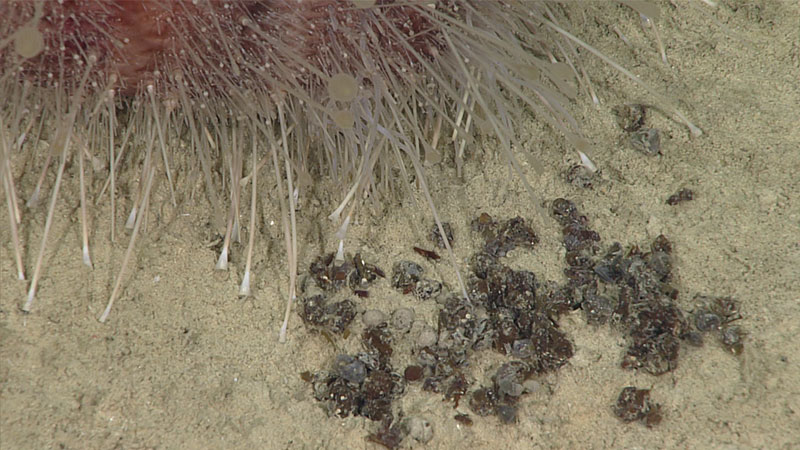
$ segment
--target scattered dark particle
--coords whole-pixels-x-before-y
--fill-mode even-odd
[[[738,305],[736,301],[729,297],[718,297],[713,301],[712,310],[718,314],[723,318],[723,323],[727,324],[733,321],[741,319]]]
[[[633,342],[630,346],[622,363],[622,367],[627,369],[640,368],[653,375],[661,375],[676,368],[680,345],[679,337],[686,331],[687,327],[681,311],[673,305],[655,301],[644,306],[636,315],[629,332]]]
[[[523,394],[524,390],[523,383],[531,374],[531,369],[529,364],[521,361],[513,361],[505,363],[498,369],[493,378],[494,384],[494,388],[500,398],[510,397],[517,398]]]
[[[403,440],[408,434],[408,430],[406,426],[398,421],[390,425],[385,423],[374,433],[368,435],[366,440],[381,445],[388,449],[392,450],[398,448]]]
[[[323,328],[334,334],[342,334],[353,320],[356,314],[355,309],[355,304],[349,300],[345,300],[330,304],[324,295],[320,294],[303,298],[302,305],[301,316],[304,322],[309,325]]]
[[[572,345],[564,333],[556,329],[553,325],[548,322],[541,321],[532,333],[530,337],[534,354],[530,361],[535,372],[540,373],[550,372],[557,369],[562,366],[573,356],[574,352]]]
[[[456,414],[454,417],[455,420],[460,423],[466,426],[471,426],[475,423],[474,422],[470,417],[469,415],[465,414]]]
[[[651,244],[651,250],[654,252],[662,252],[668,254],[672,254],[672,245],[668,238],[662,234],[657,236]]]
[[[584,165],[576,164],[568,169],[564,176],[566,181],[575,187],[582,189],[591,189],[593,186],[593,182],[595,175],[595,173],[586,168]]]
[[[698,331],[703,332],[715,331],[720,329],[722,325],[722,320],[718,314],[702,309],[695,312],[694,317],[694,324]]]
[[[388,372],[381,370],[377,370],[369,372],[361,388],[363,404],[361,406],[359,413],[363,416],[375,421],[388,420],[392,418],[391,405],[392,400],[402,393],[403,389],[401,381],[399,378]]]
[[[479,252],[472,255],[470,259],[470,267],[475,276],[481,279],[487,279],[490,269],[498,265],[498,259],[494,256],[484,252]]]
[[[552,202],[551,212],[555,219],[563,226],[568,224],[574,221],[578,221],[580,216],[574,203],[568,200],[562,198],[558,198]]]
[[[538,238],[531,228],[527,225],[524,219],[520,217],[515,217],[504,222],[496,228],[496,233],[493,239],[487,239],[485,249],[490,254],[499,257],[504,256],[518,246],[524,247],[529,249],[539,242]]]
[[[410,382],[417,381],[421,379],[424,373],[424,369],[418,365],[411,365],[405,368],[404,375],[405,380]]]
[[[732,327],[726,327],[722,329],[721,336],[721,342],[726,349],[736,356],[738,356],[742,354],[744,347],[743,341],[745,334],[741,328],[734,326]]]
[[[494,232],[497,226],[497,222],[487,213],[482,213],[471,222],[471,226],[472,230],[482,234],[485,240],[490,239],[494,234]]]
[[[612,315],[614,309],[614,305],[611,299],[605,296],[593,294],[588,294],[580,305],[585,314],[587,323],[595,325],[601,325],[606,323]]]
[[[434,261],[441,259],[440,255],[439,255],[434,251],[424,249],[414,246],[413,250],[417,253],[429,260]]]
[[[370,291],[357,289],[353,291],[355,295],[356,295],[361,298],[369,298],[369,292]]]
[[[624,131],[629,133],[637,131],[643,127],[646,121],[647,111],[646,105],[640,104],[626,104],[615,107],[613,110],[617,118],[617,123]]]
[[[600,241],[599,235],[596,231],[589,229],[586,225],[581,222],[575,221],[565,226],[562,230],[564,246],[565,246],[568,252],[580,251],[584,250],[591,249],[595,242]]]
[[[399,261],[393,266],[392,277],[392,286],[404,293],[409,293],[413,291],[417,283],[422,277],[424,270],[420,265],[410,261]]]
[[[305,371],[300,373],[300,378],[304,381],[310,383],[312,382],[314,378],[312,373],[309,371]]]
[[[507,424],[512,424],[517,422],[517,408],[512,405],[507,405],[498,405],[495,411],[495,413],[502,423]]]
[[[337,291],[346,284],[347,275],[353,268],[351,262],[344,262],[337,264],[334,253],[331,253],[317,258],[311,263],[309,270],[318,287],[326,291]]]
[[[694,331],[688,331],[679,337],[690,345],[697,347],[702,347],[704,344],[704,339],[702,333]]]
[[[660,130],[653,128],[643,128],[631,133],[629,141],[633,148],[647,155],[656,155],[660,154]]]
[[[334,292],[347,285],[354,290],[364,290],[379,277],[385,277],[384,272],[375,265],[365,262],[358,252],[353,258],[347,258],[343,261],[337,261],[333,252],[315,259],[311,264],[309,271],[318,287],[329,292]]]
[[[621,392],[614,408],[614,412],[619,418],[625,422],[642,421],[648,427],[652,427],[660,423],[662,418],[660,405],[650,401],[650,389],[639,389],[630,386],[624,388]]]
[[[329,378],[327,382],[327,388],[321,390],[322,397],[317,399],[327,401],[327,409],[329,414],[343,418],[348,417],[351,413],[358,414],[358,405],[360,402],[359,397],[358,386],[354,386],[343,379],[334,376]]]
[[[625,274],[622,264],[623,260],[621,245],[615,242],[602,258],[597,262],[595,264],[593,269],[595,274],[605,283],[613,284],[621,280]]]
[[[416,296],[421,300],[427,300],[436,297],[441,293],[442,289],[442,283],[438,281],[426,278],[417,282],[413,290]]]
[[[335,358],[333,370],[338,376],[353,384],[359,384],[363,382],[366,377],[367,370],[364,363],[348,355],[340,354]]]
[[[438,225],[434,224],[429,234],[428,238],[435,244],[437,248],[442,249],[446,249],[445,243],[441,235]],[[446,238],[452,248],[454,241],[454,235],[451,224],[447,222],[442,222],[442,228],[444,229]]]
[[[676,193],[670,196],[666,201],[667,204],[673,206],[686,201],[690,201],[694,199],[694,194],[692,190],[686,188],[682,188]]]
[[[474,413],[479,416],[487,416],[493,413],[495,410],[497,399],[496,393],[491,388],[481,388],[474,391],[470,399],[469,406]]]
[[[447,388],[444,393],[446,399],[454,401],[454,408],[458,407],[461,397],[466,394],[470,383],[466,379],[466,377],[460,373],[452,379],[453,380]]]
[[[373,264],[367,263],[362,257],[360,253],[356,253],[353,259],[354,270],[351,270],[349,277],[349,285],[352,290],[365,290],[379,277],[384,278],[385,276],[384,272],[379,268]]]
[[[392,345],[392,338],[390,333],[386,328],[386,324],[385,323],[378,326],[367,328],[362,335],[362,343],[367,351],[374,351],[378,353],[381,367],[388,367],[390,358],[393,352]]]

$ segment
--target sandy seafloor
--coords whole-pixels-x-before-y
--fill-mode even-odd
[[[494,417],[477,418],[470,428],[452,419],[457,412],[471,413],[463,400],[457,410],[439,394],[423,392],[419,383],[409,385],[397,409],[430,420],[434,434],[429,444],[405,443],[420,448],[800,448],[800,36],[800,7],[788,1],[725,2],[714,11],[697,2],[663,3],[659,30],[668,50],[669,66],[660,63],[652,34],[644,35],[634,15],[618,7],[605,16],[575,18],[582,36],[677,102],[706,134],[691,139],[686,128],[656,113],[648,123],[663,130],[663,155],[648,157],[625,145],[610,108],[625,102],[649,99],[611,69],[590,58],[588,66],[602,101],[598,107],[584,98],[572,110],[594,146],[592,155],[602,171],[592,190],[581,190],[563,181],[562,173],[577,160],[561,138],[534,120],[519,131],[522,145],[540,159],[546,170],[538,176],[522,161],[536,192],[545,201],[564,196],[575,201],[607,245],[614,241],[645,246],[661,232],[672,240],[675,254],[674,285],[680,290],[679,305],[691,310],[694,294],[731,296],[740,302],[747,337],[743,354],[736,358],[711,338],[703,348],[682,347],[678,369],[659,377],[619,368],[627,343],[618,330],[587,325],[581,310],[561,318],[560,325],[575,345],[575,357],[544,381],[551,391],[522,398],[517,425],[503,425]],[[364,437],[377,426],[364,418],[329,418],[299,374],[328,368],[337,352],[323,336],[311,332],[293,312],[288,343],[277,343],[287,284],[283,247],[276,204],[265,199],[255,263],[255,296],[242,301],[236,294],[244,263],[239,246],[230,272],[215,272],[208,207],[200,188],[193,201],[184,194],[178,210],[172,209],[163,181],[153,200],[155,213],[107,325],[98,323],[128,239],[110,244],[107,201],[92,212],[94,271],[81,265],[76,168],[71,168],[47,253],[47,267],[32,314],[20,312],[27,284],[16,281],[4,206],[0,232],[0,448],[128,449],[159,448],[377,448]],[[462,180],[449,165],[429,167],[431,190],[442,217],[456,226],[456,255],[462,261],[476,250],[478,241],[466,224],[481,211],[502,219],[520,215],[530,220],[542,241],[533,251],[515,250],[505,263],[535,271],[540,280],[564,281],[560,229],[552,218],[538,216],[520,183],[492,153],[473,149]],[[430,246],[425,237],[432,220],[428,209],[407,199],[375,207],[352,227],[345,249],[360,252],[386,270],[399,259],[417,260],[434,276],[455,287],[453,267],[444,261],[432,266],[411,251],[413,245]],[[303,194],[299,217],[302,272],[319,252],[334,251],[333,224],[325,218],[341,194],[323,186]],[[621,389],[628,385],[652,389],[652,398],[663,407],[664,421],[652,429],[618,420],[610,409]],[[362,308],[390,311],[402,306],[414,307],[418,318],[436,326],[437,303],[398,294],[385,281],[373,287],[371,298],[358,301]],[[504,357],[485,351],[474,356],[466,375],[477,384],[487,384]],[[43,208],[27,216],[22,238],[32,243],[24,257],[30,272],[46,215]],[[411,362],[409,338],[396,337],[394,362],[399,371]],[[664,199],[682,187],[694,189],[696,200],[669,207]],[[350,338],[340,344],[343,351],[358,352],[361,320],[357,317]],[[613,22],[632,40],[628,48],[608,28]],[[36,175],[26,175],[19,184],[25,198]],[[123,198],[118,225],[127,212]]]

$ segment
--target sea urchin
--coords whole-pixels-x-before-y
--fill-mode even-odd
[[[529,110],[560,133],[585,157],[586,145],[578,125],[563,106],[581,90],[592,91],[576,49],[592,52],[636,81],[634,76],[568,32],[568,10],[584,6],[545,0],[408,0],[141,0],[11,0],[0,3],[0,96],[7,100],[0,111],[0,174],[7,201],[11,237],[19,279],[26,279],[19,228],[25,224],[17,187],[34,185],[30,168],[41,167],[38,181],[28,194],[27,208],[36,208],[40,191],[52,165],[57,165],[46,222],[23,310],[31,311],[63,176],[79,176],[84,263],[91,267],[86,209],[90,198],[97,204],[106,194],[111,205],[111,240],[115,238],[116,203],[121,166],[140,167],[126,226],[132,230],[130,243],[101,321],[105,320],[118,292],[156,180],[165,182],[176,206],[176,173],[199,173],[214,211],[223,211],[223,195],[228,199],[226,230],[217,268],[226,269],[230,241],[239,238],[239,214],[243,203],[241,188],[251,182],[251,220],[247,264],[239,293],[249,295],[250,288],[258,170],[270,164],[278,183],[275,195],[281,206],[289,270],[289,312],[295,293],[298,251],[295,200],[316,179],[327,176],[342,188],[341,205],[329,216],[340,225],[337,237],[341,242],[361,199],[393,191],[395,183],[406,186],[412,172],[439,222],[425,183],[423,164],[448,159],[461,171],[466,148],[479,132],[496,138],[504,158],[524,182],[515,153],[515,126]],[[89,161],[106,181],[90,184],[85,174]],[[646,17],[656,13],[646,2],[626,2]],[[699,133],[665,100],[664,108]],[[286,319],[280,337],[285,339]]]

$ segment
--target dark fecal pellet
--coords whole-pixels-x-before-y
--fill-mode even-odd
[[[632,133],[629,140],[630,143],[633,148],[647,155],[656,155],[660,153],[661,144],[660,139],[660,130],[653,128],[642,128]]]
[[[706,332],[716,330],[720,328],[722,324],[722,320],[718,314],[704,310],[700,310],[695,313],[694,318],[695,327],[702,332]]]
[[[660,405],[650,402],[650,389],[639,389],[630,386],[624,388],[618,396],[614,409],[615,415],[625,422],[641,421],[649,427],[656,425],[661,421]]]
[[[327,299],[324,295],[318,294],[303,299],[302,304],[301,316],[304,322],[310,325],[323,328],[334,334],[341,334],[345,332],[347,328],[354,319],[356,314],[355,309],[355,304],[349,300],[345,300],[335,303],[329,303]]]
[[[666,204],[673,206],[686,201],[690,201],[694,199],[694,194],[692,190],[684,188],[673,194],[667,198]]]
[[[408,434],[408,430],[404,423],[398,421],[390,424],[385,423],[374,433],[368,435],[366,440],[381,445],[388,449],[394,449],[399,447]]]
[[[568,200],[562,198],[558,198],[552,202],[551,212],[555,219],[563,225],[565,225],[574,220],[578,214],[577,209],[574,203]]]
[[[494,385],[497,392],[500,396],[509,396],[515,398],[520,396],[524,393],[524,388],[522,384],[527,378],[531,372],[530,366],[522,361],[514,361],[503,364],[497,371],[494,377]]]
[[[502,423],[507,424],[511,424],[516,423],[517,419],[517,408],[512,405],[499,405],[496,409],[495,413]]]
[[[743,341],[744,337],[744,332],[738,327],[726,327],[722,329],[721,340],[724,347],[733,354],[737,356],[741,354],[744,349],[744,345]]]
[[[473,392],[469,402],[469,406],[472,411],[479,416],[488,416],[494,412],[497,399],[495,393],[492,389],[480,388]]]
[[[438,224],[434,224],[428,236],[429,240],[433,242],[438,248],[442,249],[446,249],[445,243],[440,232]],[[452,248],[454,242],[454,236],[451,224],[447,222],[442,222],[442,228],[444,229],[446,238]]]
[[[606,296],[591,294],[584,299],[581,305],[586,317],[587,323],[597,325],[601,325],[606,323],[613,313],[614,307],[612,300]]]
[[[455,420],[460,423],[466,426],[471,426],[475,423],[474,422],[469,415],[465,414],[456,414],[454,417]]]
[[[618,125],[626,132],[630,133],[641,129],[645,124],[647,115],[646,113],[647,109],[645,105],[639,104],[626,104],[617,106],[613,110],[616,116]]]
[[[585,189],[590,189],[593,187],[593,183],[596,173],[589,170],[583,165],[577,164],[570,167],[566,172],[564,176],[566,181],[576,188]]]
[[[688,331],[679,337],[690,345],[697,347],[701,347],[704,345],[704,341],[703,334],[699,332],[695,331]]]
[[[442,258],[439,254],[434,251],[425,249],[418,247],[414,246],[413,250],[420,255],[431,261],[437,261]]]
[[[360,384],[366,377],[367,370],[364,363],[348,355],[338,355],[334,362],[334,372],[336,373],[342,378],[353,384]]]
[[[410,261],[399,261],[393,266],[392,275],[392,286],[397,289],[405,293],[407,291],[412,292],[416,284],[422,277],[424,270],[420,265]]]
[[[417,297],[421,300],[426,300],[434,298],[440,294],[442,290],[442,283],[438,281],[425,278],[426,279],[419,280],[415,285],[413,290]]]

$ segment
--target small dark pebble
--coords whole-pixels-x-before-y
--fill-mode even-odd
[[[624,388],[621,392],[614,408],[614,412],[619,418],[625,422],[641,421],[649,428],[654,426],[661,422],[662,418],[660,405],[650,402],[650,389],[638,389],[630,386]]]
[[[694,199],[694,194],[692,190],[686,188],[682,188],[676,193],[671,195],[666,201],[667,204],[673,206],[686,201],[690,201]]]

